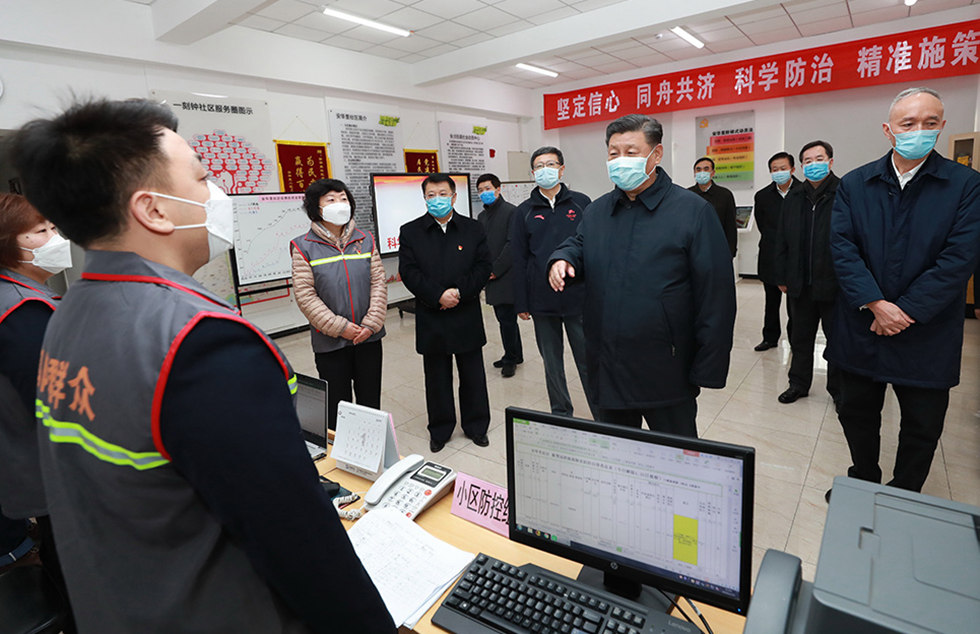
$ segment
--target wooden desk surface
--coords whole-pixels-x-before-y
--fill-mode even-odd
[[[531,563],[574,579],[582,568],[581,564],[514,542],[496,533],[451,514],[452,497],[451,492],[420,515],[416,522],[432,535],[461,549],[475,554],[481,552],[516,566]],[[740,634],[744,627],[745,618],[710,606],[697,604],[716,634]],[[354,492],[364,493],[371,486],[370,481],[336,468],[335,460],[327,456],[316,463],[320,473]],[[399,632],[406,633],[413,631],[422,634],[445,634],[445,631],[431,623],[432,616],[442,602],[442,597],[426,613],[413,630],[401,627]],[[697,622],[699,627],[703,627],[689,606],[683,603],[681,607]],[[341,520],[348,530],[353,526],[353,522]]]

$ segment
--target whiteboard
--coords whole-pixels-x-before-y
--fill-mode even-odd
[[[231,196],[234,209],[234,255],[237,271],[237,282],[238,286],[290,278],[292,274],[289,241],[309,231],[311,222],[302,206],[304,193],[276,194],[265,193],[236,195]]]
[[[528,198],[536,186],[535,181],[505,181],[501,183],[501,194],[506,201],[516,206],[519,205]]]

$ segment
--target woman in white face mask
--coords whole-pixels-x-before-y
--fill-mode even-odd
[[[353,217],[355,206],[353,195],[343,182],[333,179],[322,179],[312,183],[305,193],[304,208],[311,221],[311,230],[291,241],[293,281],[297,304],[310,323],[312,344],[319,376],[328,382],[329,428],[335,428],[337,402],[341,400],[358,403],[373,408],[380,408],[382,346],[387,300],[386,278],[374,236],[369,232],[357,228]]]
[[[42,217],[22,195],[0,194],[0,494],[0,569],[19,559],[38,558],[31,539],[27,534],[27,517],[37,517],[41,541],[40,555],[44,565],[64,589],[54,544],[40,472],[35,403],[35,392],[42,339],[48,322],[60,299],[45,283],[53,274],[71,266],[69,243],[58,234],[53,224]]]

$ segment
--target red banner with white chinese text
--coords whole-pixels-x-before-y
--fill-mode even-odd
[[[280,190],[285,193],[296,192],[303,193],[310,184],[317,180],[329,177],[329,167],[326,144],[315,143],[275,140],[280,180]]]
[[[910,84],[938,78],[979,73],[980,19],[786,53],[564,92],[544,95],[544,128],[551,129],[613,119],[628,113],[655,113],[722,105],[741,102],[901,82]]]

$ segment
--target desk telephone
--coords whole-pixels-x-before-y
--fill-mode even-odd
[[[404,458],[387,469],[370,488],[365,497],[364,510],[390,506],[405,513],[407,517],[413,520],[425,509],[440,499],[451,490],[457,473],[450,468],[424,459],[421,455],[413,454]]]

